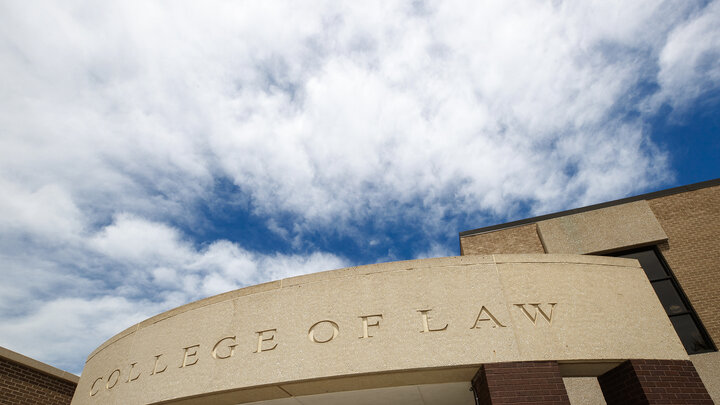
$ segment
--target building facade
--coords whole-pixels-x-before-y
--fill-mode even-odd
[[[257,405],[386,404],[412,405],[537,403],[572,404],[709,404],[720,400],[720,358],[716,349],[720,333],[720,319],[716,314],[720,252],[716,235],[720,228],[720,180],[716,180],[460,233],[461,256],[377,264],[304,275],[240,289],[185,305],[141,322],[114,336],[89,355],[80,379],[9,351],[0,351],[0,403],[24,404],[67,403],[73,390],[72,405],[124,404],[225,405],[252,403]]]
[[[0,346],[0,405],[69,405],[75,391],[79,377],[22,355]]]
[[[639,261],[692,361],[715,401],[720,403],[720,358],[716,347],[720,339],[720,317],[717,310],[720,298],[720,179],[704,182],[558,213],[473,230],[460,233],[461,253],[466,255],[513,253],[558,253],[611,256],[633,258]]]

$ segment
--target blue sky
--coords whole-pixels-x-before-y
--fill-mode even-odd
[[[368,263],[459,254],[457,232],[470,229],[720,177],[720,1],[619,1],[575,2],[529,0],[513,2],[336,1],[194,2],[4,2],[0,6],[0,262],[0,345],[79,374],[87,354],[111,336],[134,323],[171,308],[232,289],[294,275]]]

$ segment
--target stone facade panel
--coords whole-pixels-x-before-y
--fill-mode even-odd
[[[500,232],[491,232],[463,237],[461,237],[461,255],[480,255],[501,253],[505,254],[528,253],[545,253],[542,243],[538,235],[536,223],[531,225],[520,226],[504,230]]]

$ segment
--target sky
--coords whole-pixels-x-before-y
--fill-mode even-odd
[[[2,0],[0,10],[0,345],[79,375],[88,354],[108,338],[139,321],[182,304],[241,287],[295,275],[378,262],[459,255],[458,232],[720,177],[720,1],[422,1],[82,1]]]

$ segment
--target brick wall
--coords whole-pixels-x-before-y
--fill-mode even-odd
[[[676,360],[629,360],[598,378],[603,394],[608,405],[619,404],[627,405],[640,404],[704,404],[711,405],[713,402],[704,386],[693,365],[690,361]]]
[[[479,403],[483,405],[522,404],[570,404],[563,380],[560,374],[558,363],[554,361],[533,361],[529,362],[517,362],[486,364],[481,367],[472,382],[478,396]]]
[[[0,357],[0,405],[61,405],[70,404],[77,384],[41,372]]]
[[[537,233],[537,227],[536,223],[512,228],[504,229],[500,231],[467,236],[460,239],[461,249],[461,255],[503,254],[530,253],[545,253],[543,246]]]
[[[720,185],[648,200],[649,205],[668,237],[668,241],[657,246],[671,268],[681,286],[716,345],[720,342],[720,316],[716,313],[720,298]]]

